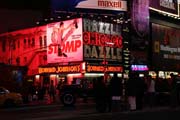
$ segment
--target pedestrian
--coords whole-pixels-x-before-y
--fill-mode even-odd
[[[98,76],[96,83],[94,87],[95,93],[95,97],[96,109],[97,111],[103,113],[101,112],[106,112],[107,106],[108,97],[107,96],[107,86],[105,84],[103,76],[99,77]]]
[[[88,80],[87,79],[83,79],[82,81],[82,85],[83,95],[83,102],[86,103],[88,102],[88,86],[89,88],[88,84]]]
[[[55,97],[56,91],[53,80],[51,80],[49,88],[49,89],[50,102],[55,102]]]
[[[135,87],[136,82],[134,78],[134,73],[130,73],[129,80],[127,80],[126,85],[126,94],[128,98],[129,107],[130,111],[135,111],[136,109],[136,85]]]
[[[119,111],[121,102],[122,92],[122,81],[119,77],[118,79],[117,73],[114,73],[113,77],[110,81],[108,89],[109,91],[108,90],[109,94],[109,104],[108,102],[109,106],[108,104],[109,108],[109,112],[112,111]]]
[[[170,94],[171,98],[171,107],[173,107],[173,108],[178,106],[180,101],[179,96],[180,98],[180,78],[176,75],[175,75],[172,73],[170,74],[172,82],[171,83],[171,93],[170,91],[171,95]]]
[[[155,103],[155,99],[156,95],[155,97],[156,92],[155,87],[155,80],[153,79],[152,78],[149,74],[147,77],[147,82],[146,80],[147,84],[146,82],[147,86],[146,84],[147,88],[147,94],[146,95],[149,107],[154,107]]]
[[[135,83],[136,89],[136,109],[138,110],[142,110],[143,109],[144,101],[144,94],[146,89],[146,85],[144,79],[139,77],[138,74],[135,74],[135,78],[133,79],[137,82]]]

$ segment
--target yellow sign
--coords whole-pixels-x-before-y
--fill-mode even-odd
[[[102,72],[106,71],[107,72],[123,72],[123,67],[121,66],[101,66],[91,65],[87,65],[87,72]]]
[[[40,73],[38,74],[47,73],[69,73],[67,72],[76,73],[78,72],[79,74],[80,70],[80,65],[75,65],[71,66],[65,66],[51,67],[39,67],[38,72]]]

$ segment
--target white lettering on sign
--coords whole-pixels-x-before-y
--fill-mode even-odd
[[[105,55],[104,54],[104,47],[100,46],[96,46],[84,45],[84,57],[86,58],[90,58],[103,59],[104,57],[105,56],[106,56],[106,59],[116,60],[121,61],[122,59],[122,54],[121,56],[122,50],[121,48],[117,48],[105,47]]]
[[[160,50],[163,51],[169,52],[172,53],[180,53],[180,48],[172,48],[168,46],[160,45]]]
[[[173,1],[174,0],[160,0],[160,6],[170,9],[176,10],[175,9],[175,5]]]

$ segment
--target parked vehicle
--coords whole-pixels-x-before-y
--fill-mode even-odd
[[[60,99],[62,103],[66,106],[71,106],[75,104],[77,99],[78,98],[82,98],[86,99],[88,97],[92,97],[93,95],[93,89],[89,88],[89,89],[84,90],[82,86],[77,84],[73,84],[71,85],[63,85],[60,90]]]
[[[19,105],[23,103],[22,96],[20,93],[12,92],[11,92],[5,88],[4,87],[0,87],[0,106],[5,107],[13,107]]]

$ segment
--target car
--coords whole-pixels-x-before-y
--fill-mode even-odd
[[[12,107],[20,105],[23,103],[22,95],[19,93],[14,92],[10,92],[9,90],[4,87],[0,87],[0,106],[3,107]]]
[[[63,85],[60,90],[60,99],[63,105],[66,106],[73,106],[76,102],[77,98],[82,98],[93,97],[93,89],[89,88],[91,89],[88,89],[84,90],[81,85],[73,84],[69,85]]]

